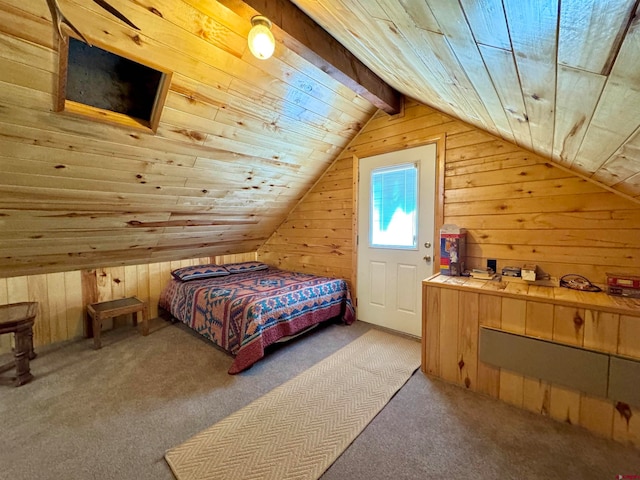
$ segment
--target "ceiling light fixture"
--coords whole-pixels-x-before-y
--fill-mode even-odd
[[[275,48],[275,39],[271,31],[272,24],[270,20],[263,16],[255,16],[251,19],[252,27],[248,36],[248,45],[251,52],[256,58],[263,60],[270,58],[274,52]]]

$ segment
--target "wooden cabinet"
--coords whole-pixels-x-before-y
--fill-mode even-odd
[[[615,399],[591,395],[547,379],[527,376],[520,372],[494,366],[480,360],[479,339],[483,328],[491,328],[497,331],[513,333],[525,338],[538,339],[573,348],[577,347],[591,351],[640,361],[640,301],[598,293],[579,292],[562,288],[532,286],[519,283],[484,281],[468,278],[435,275],[423,282],[423,356],[422,369],[424,373],[493,397],[522,408],[549,416],[555,419],[582,426],[595,433],[640,447],[640,405],[632,405]],[[639,384],[633,383],[625,387],[634,391],[640,388]]]

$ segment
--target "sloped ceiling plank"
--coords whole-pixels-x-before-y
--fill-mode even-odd
[[[36,31],[42,23],[42,35],[25,42],[19,28],[10,32],[0,25],[0,45],[8,47],[0,52],[0,101],[0,145],[2,149],[0,189],[14,232],[1,237],[0,251],[9,258],[0,267],[0,276],[74,268],[89,268],[104,263],[124,264],[253,250],[263,243],[310,185],[376,110],[371,104],[285,48],[279,48],[271,62],[260,62],[248,53],[245,40],[249,22],[221,6],[222,16],[211,16],[188,1],[109,0],[142,27],[140,32],[133,31],[89,1],[60,0],[67,16],[82,19],[83,33],[108,48],[174,71],[174,78],[156,136],[51,112],[57,50],[45,2],[0,1],[0,16],[14,18],[24,31]]]
[[[443,83],[451,88],[456,99],[456,106],[462,109],[475,125],[479,125],[485,130],[494,133],[498,131],[483,102],[458,61],[445,36],[441,34],[423,30],[422,35],[426,49],[420,49],[421,54],[428,50],[434,54],[437,60],[429,64],[437,66],[445,74]]]
[[[517,144],[533,151],[533,144],[524,102],[519,84],[518,72],[511,51],[479,44],[479,48],[498,95],[507,114],[508,121],[515,136]]]
[[[461,0],[460,2],[464,10],[464,14],[473,33],[476,43],[507,50],[511,50],[511,44],[503,7],[501,0]]]
[[[640,197],[640,155],[640,127],[634,133],[630,140],[620,147],[610,159],[598,170],[594,176],[596,179],[614,187],[625,193],[634,197]]]
[[[597,171],[639,126],[634,90],[635,76],[618,65],[634,49],[626,46],[636,34],[639,0],[622,0],[612,3],[607,0],[457,0],[425,0],[418,2],[407,0],[337,0],[330,2],[311,0],[292,0],[383,78],[408,96],[491,132],[490,124],[460,76],[465,73],[501,137],[547,157],[577,173],[588,176]],[[425,33],[438,31],[453,52],[453,56]],[[606,172],[601,172],[597,181],[612,177]],[[576,154],[582,148],[581,158],[576,162]],[[634,67],[629,58],[627,70]]]
[[[556,40],[558,17],[558,0],[504,0],[505,11],[510,30],[510,35],[531,134],[533,151],[551,157],[553,144],[556,73],[556,61],[548,61],[556,57],[557,45]]]
[[[238,0],[222,0],[221,3],[237,13],[249,19],[256,13],[247,9],[247,5],[260,14],[268,17],[274,23],[274,34],[286,47],[295,52],[320,69],[368,100],[374,105],[390,114],[394,114],[400,112],[400,94],[390,87],[317,24],[301,10],[287,0],[249,0],[242,2]]]
[[[557,76],[554,143],[553,148],[553,154],[559,163],[570,167],[571,161],[576,155],[585,135],[606,80],[604,76],[558,64]]]
[[[438,81],[438,72],[429,61],[429,57],[433,57],[433,52],[414,48],[411,43],[406,40],[394,23],[386,19],[374,17],[370,28],[375,30],[378,36],[383,36],[387,38],[396,38],[395,42],[369,50],[366,54],[374,64],[384,58],[386,67],[392,72],[388,77],[393,84],[405,87],[411,83],[415,71],[423,78],[427,80],[424,84],[413,86],[423,95],[427,95],[435,101],[444,111],[452,112],[455,104],[458,108],[449,84]]]
[[[359,106],[362,111],[368,112],[371,105],[369,101],[357,95],[353,90],[334,81],[328,76],[319,76],[315,66],[307,62],[300,62],[300,58],[294,53],[286,49],[281,49],[276,57],[272,57],[271,61],[277,63],[280,59],[284,62],[289,64],[291,69],[299,72],[327,86],[336,94],[346,99],[355,106]],[[174,4],[179,3],[178,8],[182,5],[187,4],[193,9],[215,19],[219,23],[246,38],[252,25],[245,19],[238,23],[238,14],[234,12],[217,1],[185,0],[181,2],[173,2],[173,0],[162,0],[172,9],[176,8]],[[152,5],[158,5],[155,0],[134,0],[139,4],[143,5],[152,12],[157,8]],[[258,60],[254,60],[259,64],[265,63]],[[245,60],[247,55],[245,51]]]
[[[618,51],[620,43],[637,0],[621,0],[614,2],[607,0],[584,0],[579,2],[571,1],[561,1],[560,9],[558,63],[597,74],[607,75]]]
[[[385,2],[380,4],[381,9],[385,12],[386,21],[390,26],[386,35],[395,35],[399,37],[399,41],[406,43],[407,47],[403,51],[400,58],[404,57],[407,51],[413,50],[424,63],[434,74],[438,74],[438,70],[444,72],[438,83],[448,86],[458,108],[464,108],[468,115],[473,115],[476,122],[487,130],[497,134],[496,127],[483,102],[478,95],[464,70],[459,63],[449,44],[442,33],[430,8],[426,5],[418,10],[415,6],[408,11],[406,7],[407,3],[402,4],[395,2]],[[419,24],[424,24],[428,27],[432,25],[439,28],[416,28]],[[426,22],[419,15],[427,15]],[[428,48],[422,48],[424,44]]]
[[[488,74],[468,23],[464,20],[465,16],[457,0],[449,0],[448,1],[435,3],[432,8],[436,15],[438,23],[444,32],[446,39],[460,62],[461,68],[467,75],[485,107],[495,128],[491,133],[496,133],[511,141],[516,141],[499,98]],[[500,7],[500,15],[504,21],[504,16]]]
[[[35,44],[40,44],[53,50],[55,38],[51,33],[51,23],[48,21],[49,17],[46,13],[39,14],[29,11],[25,11],[12,5],[2,4],[0,7],[0,23],[4,32],[8,33],[17,38],[21,38]]]
[[[57,73],[57,56],[52,49],[38,44],[24,42],[12,35],[5,33],[0,33],[0,50],[2,50],[4,58],[20,63],[28,65],[37,65],[37,68],[53,73]]]
[[[638,112],[640,112],[640,63],[637,58],[640,50],[640,16],[636,16],[628,31],[598,104],[593,118],[575,161],[575,165],[581,171],[589,175],[594,174],[634,132],[638,126]]]
[[[166,43],[163,50],[174,49],[178,54],[192,56],[216,69],[224,68],[234,74],[212,72],[211,78],[194,77],[190,69],[177,69],[175,65],[171,66],[172,70],[182,72],[205,84],[212,79],[226,88],[235,77],[263,86],[268,81],[273,92],[281,92],[289,96],[293,102],[306,107],[323,116],[332,116],[337,111],[353,111],[354,118],[359,116],[366,110],[357,106],[324,87],[315,78],[306,76],[286,65],[276,58],[267,62],[261,62],[248,53],[245,40],[243,38],[242,50],[237,50],[236,55],[226,55],[224,50],[216,52],[208,41],[208,36],[204,36],[198,24],[173,14],[172,6],[176,2],[172,2],[162,10],[162,18],[147,11],[132,10],[125,9],[126,14],[134,18],[142,29],[159,34],[161,39],[183,38],[179,44]],[[88,8],[98,14],[102,13],[99,6],[86,4]],[[287,83],[273,80],[286,77]],[[222,82],[218,75],[228,81]],[[184,37],[191,38],[188,44]],[[117,22],[111,22],[116,28]],[[104,23],[106,18],[99,20]],[[183,35],[187,32],[193,35]],[[315,99],[310,102],[309,97]],[[287,69],[286,75],[282,74]]]

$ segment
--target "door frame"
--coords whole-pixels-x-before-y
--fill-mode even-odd
[[[436,164],[434,210],[434,235],[438,235],[444,221],[445,160],[445,134],[425,138],[417,142],[400,146],[390,146],[369,150],[358,155],[353,154],[353,193],[352,216],[352,243],[353,247],[352,258],[352,272],[351,281],[353,302],[357,317],[357,298],[358,244],[358,219],[359,169],[360,157],[364,158],[410,148],[432,144],[436,144]],[[438,238],[433,239],[433,251],[432,274],[437,273],[440,265],[440,242]]]

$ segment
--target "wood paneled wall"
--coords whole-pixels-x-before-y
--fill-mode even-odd
[[[353,201],[353,159],[419,145],[435,137],[446,137],[444,222],[457,224],[468,229],[468,266],[482,266],[488,258],[498,259],[498,267],[535,263],[553,276],[575,273],[587,276],[592,282],[603,283],[609,270],[640,275],[640,205],[561,168],[534,154],[421,104],[413,102],[407,104],[403,115],[391,117],[380,113],[372,119],[258,252],[260,258],[294,270],[330,273],[349,279],[353,271],[353,237],[351,228]]]
[[[264,245],[258,251],[259,260],[291,270],[338,277],[348,280],[352,279],[353,239],[353,162],[351,154],[347,154],[340,157],[311,189]]]
[[[86,307],[90,303],[105,301],[133,296],[149,303],[150,318],[155,318],[158,314],[158,300],[162,289],[169,280],[171,271],[177,268],[204,263],[227,263],[256,260],[255,251],[242,254],[236,254],[139,265],[112,267],[6,278],[0,278],[0,304],[28,301],[38,302],[39,308],[34,327],[34,343],[36,347],[78,338],[83,335]],[[0,339],[0,354],[8,352],[11,347],[12,336],[2,335]],[[103,325],[103,329],[113,328],[112,322],[108,321]]]
[[[579,425],[597,434],[640,448],[640,406],[627,404],[624,400],[595,396],[545,379],[535,378],[482,362],[479,356],[479,331],[481,327],[488,327],[515,334],[565,345],[639,360],[640,312],[635,301],[610,297],[604,293],[588,294],[559,288],[506,284],[440,276],[423,283],[424,315],[423,363],[422,370],[426,373],[475,391],[483,393],[511,404],[574,425]],[[630,393],[637,391],[638,385],[631,383],[624,386]]]

